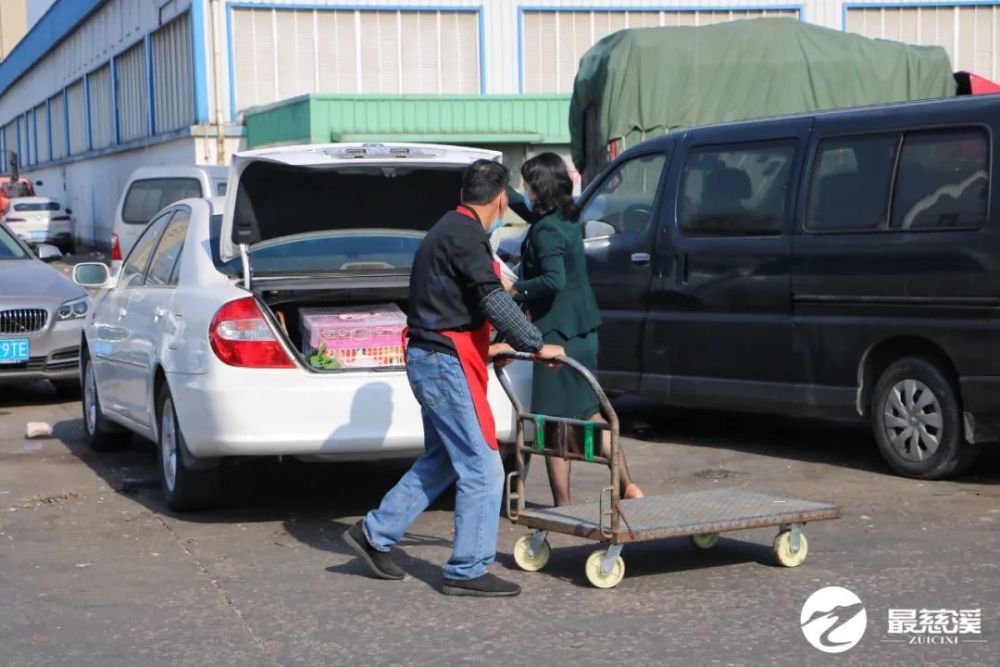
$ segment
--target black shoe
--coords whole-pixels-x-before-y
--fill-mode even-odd
[[[512,597],[520,594],[521,589],[518,584],[504,580],[488,573],[475,578],[464,580],[445,578],[442,590],[442,594],[457,596],[488,597]]]
[[[376,577],[384,579],[399,580],[404,578],[405,572],[393,561],[388,552],[382,552],[375,549],[368,542],[362,527],[363,522],[359,521],[342,534],[342,538],[347,545],[365,562]]]

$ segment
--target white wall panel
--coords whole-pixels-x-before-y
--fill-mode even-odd
[[[186,14],[169,23],[151,36],[153,75],[153,93],[155,132],[159,133],[187,127],[194,123],[194,83],[190,15]]]
[[[119,117],[120,141],[125,142],[147,136],[149,131],[148,120],[148,109],[149,99],[144,42],[141,41],[116,58],[116,101]]]
[[[773,17],[798,18],[799,12],[794,9],[775,9],[664,11],[642,11],[638,10],[612,11],[583,11],[578,9],[562,11],[557,8],[551,10],[537,10],[525,11],[522,18],[523,40],[523,84],[526,93],[571,92],[580,58],[590,47],[604,36],[622,29],[664,26],[697,26],[750,18]]]
[[[35,123],[37,130],[37,162],[44,162],[50,159],[50,149],[48,119],[48,111],[47,104],[43,103],[34,108]]]
[[[236,85],[236,108],[242,109],[306,93],[363,93],[386,94],[417,93],[450,93],[473,94],[480,92],[479,33],[479,15],[473,11],[392,11],[320,9],[288,9],[268,7],[259,9],[235,8],[232,14],[232,48]]]
[[[61,92],[49,98],[49,108],[51,116],[52,146],[53,159],[59,159],[67,156],[66,127],[66,118],[63,94]]]
[[[943,47],[948,53],[954,69],[971,71],[994,80],[1000,76],[1000,52],[997,47],[1000,30],[1000,4],[943,4],[936,6],[881,6],[869,8],[850,7],[846,11],[847,29],[868,36]]]
[[[17,127],[16,122],[12,121],[4,127],[4,139],[6,150],[15,152],[18,150]],[[4,168],[5,170],[9,169],[9,163],[8,154],[4,154]]]
[[[111,84],[110,65],[105,65],[88,75],[88,86],[92,145],[92,149],[103,149],[114,143],[114,125],[113,102],[111,91]]]
[[[67,114],[69,121],[69,144],[70,154],[78,154],[88,151],[85,85],[83,79],[76,82],[67,87]]]

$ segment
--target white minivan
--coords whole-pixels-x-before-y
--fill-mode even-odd
[[[141,233],[155,214],[176,201],[189,198],[208,198],[225,195],[229,167],[212,165],[163,165],[137,168],[130,176],[116,208],[112,239],[112,257],[114,268],[118,268],[123,257],[129,253]]]

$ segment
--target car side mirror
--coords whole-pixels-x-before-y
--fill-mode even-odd
[[[38,180],[34,182],[37,187],[41,187],[44,185],[42,181],[41,180]]]
[[[62,253],[56,246],[42,243],[35,246],[35,255],[41,260],[48,263],[56,261],[62,258]]]
[[[72,209],[68,208],[65,209],[65,210],[68,215],[72,215],[73,213]]]
[[[100,262],[88,262],[75,265],[73,269],[73,281],[77,284],[86,287],[106,287],[110,282],[111,278],[108,266]]]
[[[587,239],[612,236],[616,233],[615,227],[610,224],[600,220],[589,220],[584,223],[584,238]]]

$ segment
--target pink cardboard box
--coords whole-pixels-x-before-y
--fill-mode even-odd
[[[406,315],[394,303],[374,306],[353,306],[301,309],[300,314],[304,352],[308,353],[326,346],[326,355],[337,360],[345,367],[364,366],[376,366],[402,363],[402,333],[406,326]]]

